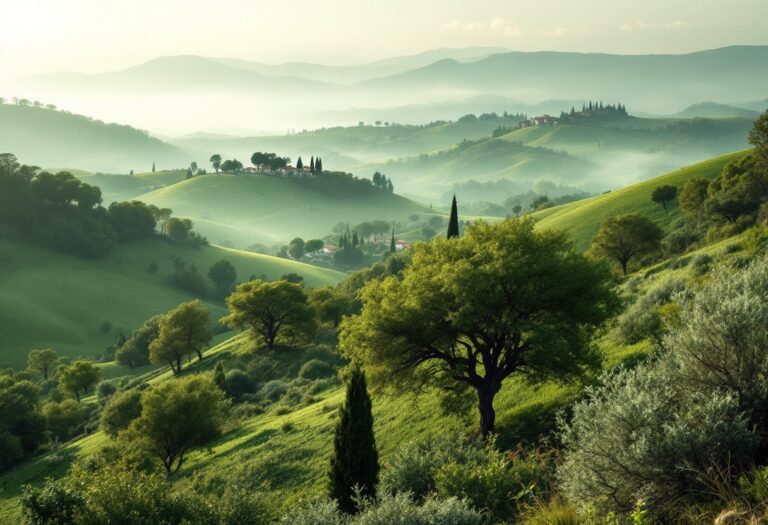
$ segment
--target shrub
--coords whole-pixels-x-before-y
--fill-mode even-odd
[[[312,359],[303,364],[299,371],[299,377],[305,379],[312,380],[326,378],[335,374],[335,371],[333,367],[327,363],[318,359]]]
[[[100,402],[104,403],[115,393],[117,389],[114,384],[107,380],[104,380],[99,383],[96,388],[96,393],[98,398]]]
[[[370,501],[365,501],[362,506],[361,513],[350,522],[355,525],[482,525],[486,521],[483,513],[472,508],[468,502],[454,498],[448,498],[444,500],[428,499],[420,506],[411,499],[408,494],[400,494],[396,495],[385,495],[376,502]]]
[[[561,422],[561,438],[566,450],[564,464],[557,470],[562,489],[569,500],[595,504],[602,511],[630,512],[638,497],[645,498],[660,515],[676,500],[684,496],[695,499],[710,497],[698,474],[716,465],[744,462],[754,451],[756,438],[732,396],[715,393],[685,392],[668,359],[656,364],[638,367],[630,371],[621,371],[605,379],[603,388],[589,390],[586,399],[574,407],[573,420],[569,423]]]
[[[72,399],[66,399],[60,402],[49,401],[42,406],[42,413],[46,422],[46,427],[53,437],[59,441],[66,441],[73,437],[82,431],[84,425],[88,418],[89,414],[89,409]]]
[[[763,253],[768,245],[768,227],[760,226],[752,227],[744,233],[743,238],[744,248],[752,255]]]
[[[246,394],[254,392],[255,388],[255,385],[249,375],[238,369],[232,369],[227,372],[225,376],[225,387],[224,389],[227,395],[235,400],[240,400]]]
[[[282,516],[281,523],[284,525],[344,525],[347,521],[342,515],[338,509],[336,504],[333,500],[329,500],[317,498],[309,501],[303,502],[290,508],[286,515]]]
[[[663,327],[661,315],[655,309],[651,310],[641,307],[632,307],[618,318],[618,331],[622,341],[628,344],[634,344],[648,338],[657,340],[661,333]]]
[[[265,401],[275,402],[288,390],[288,385],[285,381],[279,380],[272,380],[262,386],[258,393],[259,398]]]
[[[690,265],[694,274],[699,275],[705,274],[709,272],[712,261],[712,257],[708,254],[701,253],[694,256],[691,260]]]
[[[261,494],[236,487],[225,490],[224,495],[213,503],[219,518],[219,522],[223,525],[268,525],[274,522],[274,511],[269,503]]]
[[[283,433],[287,433],[292,431],[295,430],[295,426],[293,422],[291,421],[284,421],[281,426],[281,430]]]
[[[140,416],[141,412],[141,391],[137,389],[132,389],[120,392],[112,396],[102,411],[100,419],[100,425],[103,431],[108,435],[115,438],[120,431],[125,429],[132,421]]]

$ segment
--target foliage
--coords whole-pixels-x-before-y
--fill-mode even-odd
[[[233,264],[229,261],[225,259],[222,259],[213,264],[208,271],[208,276],[214,284],[214,285],[219,296],[224,297],[229,293],[234,285],[237,278],[236,270]]]
[[[683,502],[707,501],[711,493],[702,476],[713,470],[726,473],[727,477],[738,475],[754,462],[763,463],[768,456],[766,402],[768,398],[768,361],[763,350],[768,343],[768,261],[763,260],[736,274],[721,268],[716,270],[709,285],[682,304],[678,320],[662,342],[667,351],[656,362],[628,371],[621,371],[605,379],[603,388],[589,390],[586,399],[575,406],[572,422],[562,422],[565,461],[559,472],[565,494],[574,501],[595,503],[605,510],[629,511],[638,497],[644,499],[657,517]]]
[[[441,499],[429,498],[420,504],[415,503],[407,494],[390,495],[385,493],[379,500],[362,499],[359,514],[350,517],[340,513],[333,501],[316,499],[303,502],[291,508],[280,522],[286,525],[481,525],[486,524],[486,516],[484,512],[472,508],[467,502],[455,498]]]
[[[604,221],[592,243],[590,250],[593,254],[615,260],[620,266],[625,276],[627,274],[629,262],[634,258],[652,254],[659,250],[662,237],[662,231],[653,221],[637,213],[610,217]]]
[[[100,414],[100,426],[103,431],[112,438],[116,437],[119,432],[127,428],[130,423],[141,415],[141,391],[137,389],[130,389],[118,393],[111,397]]]
[[[463,238],[418,244],[412,248],[412,262],[403,270],[402,279],[393,276],[369,282],[362,291],[363,309],[360,315],[344,319],[339,341],[345,355],[364,362],[374,384],[419,387],[430,384],[453,389],[470,386],[478,395],[482,434],[493,432],[495,416],[493,401],[504,379],[513,374],[520,374],[533,380],[547,377],[572,378],[597,365],[598,359],[590,343],[593,333],[619,306],[606,265],[575,253],[564,234],[535,230],[532,219],[510,219],[495,225],[474,223]]]
[[[162,315],[156,315],[146,321],[138,328],[133,331],[123,344],[118,347],[115,352],[115,359],[119,364],[128,366],[133,368],[149,363],[149,348],[150,344],[159,334]]]
[[[677,195],[677,187],[670,185],[661,185],[654,189],[651,195],[651,200],[656,203],[661,204],[665,211],[667,210],[667,205],[674,200]]]
[[[460,236],[459,235],[459,228],[458,219],[457,204],[455,194],[451,204],[451,209],[448,227],[447,236],[448,239]]]
[[[82,430],[82,426],[89,417],[89,410],[73,399],[66,399],[60,402],[49,401],[43,405],[41,411],[46,423],[46,428],[56,440],[62,442],[67,441],[76,435]]]
[[[288,249],[288,253],[292,258],[296,260],[300,259],[304,256],[305,250],[305,243],[303,239],[296,237],[289,242]]]
[[[311,289],[308,295],[308,302],[315,314],[321,322],[329,323],[334,327],[338,327],[344,315],[351,313],[352,303],[348,296],[336,288],[329,286]]]
[[[703,210],[704,203],[707,197],[707,191],[710,183],[706,178],[696,176],[690,179],[684,184],[681,190],[679,198],[680,206],[685,212],[695,216],[700,214]]]
[[[239,285],[236,290],[226,299],[230,314],[221,319],[222,323],[232,328],[249,328],[253,334],[262,336],[266,342],[268,350],[274,350],[276,340],[284,328],[306,329],[311,325],[312,313],[307,303],[307,296],[299,285],[284,281],[268,282],[258,279]]]
[[[47,349],[35,350],[30,351],[28,355],[28,368],[36,371],[40,373],[45,381],[48,379],[51,368],[58,360],[58,356],[55,351],[49,348],[45,348]]]
[[[92,389],[98,382],[101,377],[101,370],[95,366],[89,361],[81,360],[73,362],[65,367],[59,374],[59,385],[62,391],[75,396],[79,403],[81,395],[86,393]]]
[[[303,379],[313,380],[317,379],[321,379],[333,376],[336,374],[336,370],[330,364],[318,359],[312,359],[302,365],[299,371],[299,377]]]
[[[201,300],[194,300],[189,302],[183,303],[163,316],[159,324],[159,331],[157,337],[149,344],[150,362],[157,363],[169,363],[175,375],[181,374],[182,360],[185,356],[196,353],[201,361],[203,348],[207,346],[212,338],[211,332],[208,326],[209,322],[209,315]]]
[[[225,384],[224,390],[228,396],[237,401],[241,399],[245,394],[249,394],[254,392],[256,386],[250,377],[244,372],[238,369],[234,369],[226,372],[224,384]]]
[[[113,202],[109,207],[109,215],[110,223],[118,238],[122,242],[144,238],[148,238],[154,234],[156,223],[156,216],[151,207],[140,201]]]
[[[330,497],[336,500],[341,510],[347,513],[353,513],[357,510],[354,499],[361,496],[375,498],[379,471],[378,454],[373,429],[373,418],[371,410],[371,401],[368,394],[364,372],[358,367],[353,367],[347,387],[345,402],[340,412],[340,418],[336,428],[334,440],[334,450],[330,466]]]
[[[198,270],[195,264],[184,260],[177,256],[173,258],[174,272],[172,278],[173,284],[180,288],[199,295],[207,295],[207,289],[205,281],[202,274]]]
[[[112,382],[107,380],[103,380],[97,384],[96,389],[96,394],[98,399],[100,403],[104,403],[109,400],[110,397],[115,394],[117,388]]]
[[[45,422],[39,408],[38,402],[39,388],[28,380],[18,380],[8,375],[0,375],[0,434],[0,471],[6,470],[27,456],[35,452],[44,439],[44,431]]]
[[[137,445],[160,460],[168,476],[182,467],[186,455],[193,447],[201,445],[220,434],[227,410],[224,394],[208,376],[194,375],[163,383],[145,390],[141,397],[141,415],[130,423],[128,431]]]

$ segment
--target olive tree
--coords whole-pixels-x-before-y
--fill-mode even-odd
[[[201,300],[194,300],[180,305],[166,314],[160,322],[158,335],[149,345],[150,359],[151,363],[169,363],[175,375],[179,375],[181,371],[183,358],[194,353],[198,354],[199,361],[203,359],[202,350],[211,342],[212,336],[209,326],[209,315]]]
[[[269,282],[258,279],[239,285],[227,299],[229,314],[221,319],[222,323],[232,328],[250,328],[253,334],[263,336],[269,351],[274,350],[277,337],[286,328],[299,329],[311,323],[313,316],[307,300],[307,296],[301,286],[284,280]]]
[[[627,274],[629,262],[636,257],[647,255],[659,250],[664,232],[652,221],[645,216],[635,213],[608,217],[602,224],[596,236],[593,240],[590,250],[593,254],[615,260],[620,266],[625,276]]]
[[[223,392],[208,375],[194,375],[166,382],[145,391],[141,397],[141,415],[130,424],[129,433],[139,446],[160,460],[168,476],[180,469],[188,452],[194,447],[202,444],[220,434],[226,416],[227,406]]]
[[[591,344],[592,333],[616,310],[617,302],[609,270],[603,262],[591,260],[574,250],[565,234],[546,230],[536,231],[532,219],[509,219],[493,226],[479,221],[468,228],[464,237],[414,245],[411,263],[402,271],[402,277],[392,276],[369,282],[361,292],[363,306],[360,315],[345,318],[341,325],[340,344],[345,356],[362,362],[372,383],[416,388],[430,384],[454,389],[464,387],[475,391],[480,419],[480,431],[484,436],[495,430],[494,398],[508,377],[518,375],[534,380],[574,378],[599,363],[599,357]]]

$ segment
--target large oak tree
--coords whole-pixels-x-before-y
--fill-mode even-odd
[[[494,226],[481,222],[468,227],[465,237],[440,240],[414,245],[412,261],[399,276],[369,282],[361,292],[363,307],[359,315],[346,318],[342,323],[340,342],[345,356],[364,363],[368,377],[374,384],[416,388],[433,385],[449,388],[463,387],[473,389],[477,397],[481,434],[486,435],[494,431],[495,420],[494,399],[508,376],[519,375],[535,380],[572,378],[599,364],[599,356],[591,343],[594,331],[615,311],[617,300],[606,263],[591,260],[574,250],[564,234],[551,231],[536,231],[532,219],[509,219]]]

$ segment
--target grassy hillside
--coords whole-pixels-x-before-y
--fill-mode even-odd
[[[725,164],[742,156],[746,152],[738,152],[722,156],[669,173],[641,183],[594,197],[537,212],[533,214],[541,227],[563,230],[569,232],[580,249],[586,249],[605,218],[615,215],[633,212],[641,213],[660,224],[667,224],[682,214],[681,210],[675,204],[666,213],[661,206],[651,201],[650,195],[655,187],[662,185],[673,185],[679,188],[689,179],[699,176],[711,179],[719,174]]]
[[[504,136],[505,140],[533,146],[540,146],[583,156],[596,160],[605,154],[630,153],[664,154],[668,157],[677,158],[693,154],[712,156],[745,147],[747,135],[752,126],[753,118],[740,117],[711,119],[684,120],[631,118],[615,126],[565,124],[561,125],[530,127],[514,131]]]
[[[146,132],[127,126],[106,123],[83,116],[50,109],[4,104],[0,104],[0,142],[3,152],[13,152],[23,163],[42,166],[77,166],[82,169],[107,172],[128,173],[131,168],[138,172],[150,168],[154,161],[159,167],[187,165],[191,159],[180,149],[150,136]]]
[[[429,155],[412,156],[372,167],[394,178],[401,188],[414,193],[430,195],[442,195],[446,190],[446,184],[469,181],[488,182],[504,179],[513,180],[524,188],[529,187],[541,179],[567,185],[578,185],[584,182],[590,172],[598,168],[595,164],[569,154],[545,148],[529,146],[499,138],[487,138],[474,141],[462,142],[453,147],[444,149]]]
[[[131,200],[143,194],[154,190],[186,179],[186,170],[159,170],[155,172],[138,173],[133,175],[123,175],[86,172],[81,170],[68,170],[81,180],[89,184],[97,186],[101,189],[103,199],[105,206],[114,201]]]
[[[165,311],[192,298],[191,294],[175,287],[170,281],[173,270],[172,255],[193,262],[204,275],[215,261],[226,258],[236,266],[239,282],[253,275],[276,279],[290,271],[303,275],[309,287],[335,283],[343,279],[341,273],[287,260],[212,246],[195,249],[178,246],[162,240],[149,240],[119,246],[103,260],[86,260],[20,243],[0,239],[0,367],[22,367],[30,349],[49,347],[64,355],[89,357],[101,354],[105,346],[113,342],[119,329],[130,331],[151,316]],[[205,301],[214,320],[224,312],[223,301]],[[112,328],[105,333],[100,327],[106,321]],[[158,271],[150,272],[151,263],[157,263]]]
[[[326,235],[337,222],[348,222],[352,224],[374,219],[401,220],[411,213],[429,211],[422,206],[398,195],[374,190],[345,193],[343,189],[324,189],[301,180],[266,176],[205,175],[188,180],[139,196],[140,201],[171,208],[176,215],[190,217],[195,223],[196,229],[216,242],[230,241],[241,248],[256,243],[271,245],[278,242],[286,243],[293,237],[311,238]],[[396,190],[398,182],[395,178]]]

